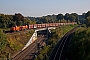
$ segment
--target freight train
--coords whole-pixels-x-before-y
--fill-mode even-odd
[[[28,29],[34,29],[39,28],[52,27],[57,27],[63,25],[67,25],[72,24],[73,25],[78,23],[75,22],[71,22],[73,23],[51,23],[39,24],[33,24],[22,26],[15,26],[10,28],[10,31],[20,31]]]

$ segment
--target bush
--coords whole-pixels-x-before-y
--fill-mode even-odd
[[[90,29],[89,31],[90,28],[86,29],[84,28],[80,28],[79,30],[78,28],[78,32],[77,30],[73,36],[71,44],[69,46],[68,59],[71,60],[90,60]]]
[[[6,37],[6,35],[2,32],[4,31],[0,30],[0,51],[5,47],[7,42]]]
[[[46,45],[41,49],[40,50],[40,51],[36,58],[34,59],[37,60],[48,60],[50,56],[50,55],[52,52],[55,46],[60,40],[64,34],[63,33],[63,32],[66,33],[74,27],[73,25],[68,25],[66,26],[59,26],[61,27],[54,29],[56,30],[51,30],[51,36]],[[64,27],[64,31],[63,28],[63,27]]]

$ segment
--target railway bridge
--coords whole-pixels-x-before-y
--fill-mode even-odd
[[[49,33],[51,33],[50,29],[55,29],[57,27],[48,27],[46,28],[40,28],[35,30],[32,36],[28,42],[22,50],[24,50],[26,48],[37,39],[38,35],[42,34],[46,35],[47,39],[49,35]]]
[[[48,38],[50,33],[51,33],[50,30],[51,29],[55,29],[55,27],[49,27],[47,28],[36,29],[33,34],[29,41],[27,43],[21,51],[16,54],[16,55],[11,58],[13,60],[25,60],[30,59],[28,60],[33,59],[34,59],[35,54],[39,53],[38,52],[38,48],[37,47],[39,42],[40,46],[43,46],[44,43],[44,46]]]

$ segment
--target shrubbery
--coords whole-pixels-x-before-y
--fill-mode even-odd
[[[2,32],[4,31],[0,30],[0,58],[3,58],[5,55],[4,56],[1,54],[5,54],[7,52],[2,52],[2,51],[5,47],[7,44],[6,35]],[[0,60],[1,60],[2,59],[0,59]]]
[[[3,32],[4,31],[0,30],[0,51],[5,47],[7,43],[6,36]]]
[[[12,56],[22,49],[28,41],[34,32],[34,30],[32,30],[24,32],[17,32],[13,33],[15,32],[11,33],[4,34],[2,30],[0,30],[0,60],[3,60],[9,57],[7,57],[9,53],[11,58],[11,56]]]
[[[68,59],[69,60],[90,60],[90,26],[88,29],[84,28],[81,28],[76,31],[73,36],[71,44],[69,46]]]
[[[53,50],[53,49],[55,46],[60,40],[65,33],[66,33],[74,27],[75,26],[68,25],[67,26],[62,26],[58,28],[56,28],[56,29],[51,31],[52,33],[51,32],[51,37],[48,41],[46,45],[39,51],[41,53],[39,54],[38,54],[35,60],[48,60],[48,58],[49,58],[51,53]],[[64,27],[64,29],[62,28]],[[64,31],[64,34],[63,33]]]

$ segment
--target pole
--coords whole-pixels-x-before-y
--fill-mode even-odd
[[[64,34],[64,22],[63,24],[63,36]]]

